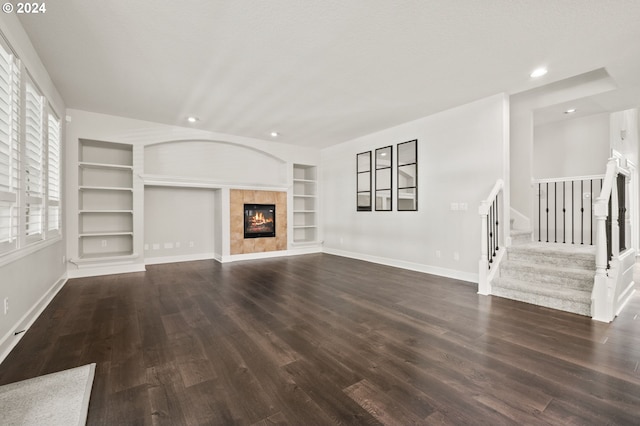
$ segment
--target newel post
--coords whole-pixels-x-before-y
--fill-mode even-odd
[[[479,211],[481,222],[481,257],[479,261],[479,274],[478,293],[484,295],[489,295],[490,291],[488,279],[489,263],[488,219],[488,213],[490,204],[484,200],[479,207]]]
[[[607,271],[609,260],[609,256],[607,248],[607,243],[606,220],[608,215],[609,205],[609,199],[612,198],[612,213],[616,211],[617,203],[617,195],[615,192],[615,183],[618,165],[617,160],[612,158],[608,163],[601,194],[594,202],[594,215],[596,223],[596,257],[595,261],[596,271],[591,299],[592,303],[591,310],[592,318],[599,321],[608,322],[612,321],[614,317],[613,306],[613,290],[609,285],[609,279]],[[613,227],[611,238],[618,231]]]
[[[594,286],[592,292],[592,302],[591,313],[594,320],[606,322],[610,322],[612,318],[610,313],[611,308],[607,306],[608,295],[607,274],[608,257],[607,250],[606,221],[608,210],[608,199],[598,198],[594,205],[594,213],[596,224],[596,260],[595,258],[596,274],[594,280]]]

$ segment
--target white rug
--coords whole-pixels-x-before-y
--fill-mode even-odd
[[[89,364],[84,366],[46,375],[23,381],[9,384],[0,387],[0,424],[5,425],[39,425],[56,426],[85,425],[87,416],[90,395],[94,377],[96,364]]]

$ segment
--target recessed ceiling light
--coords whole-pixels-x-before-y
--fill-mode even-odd
[[[575,108],[570,108],[572,109],[567,109],[567,110],[563,112],[566,114],[571,114],[577,111]]]
[[[542,67],[542,68],[535,69],[530,75],[530,77],[534,78],[538,78],[543,76],[547,74],[548,70],[547,69]]]
[[[197,123],[195,122],[199,121],[199,118],[198,118],[194,116],[190,116],[187,118],[188,122],[193,123]]]
[[[276,137],[280,136],[279,135],[279,133],[274,131],[270,133],[270,136],[275,138]]]

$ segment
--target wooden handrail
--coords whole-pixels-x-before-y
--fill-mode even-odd
[[[599,175],[573,176],[571,177],[552,178],[548,178],[532,179],[531,184],[533,185],[541,183],[547,183],[566,182],[588,180],[592,180],[603,179],[605,175],[601,174]]]

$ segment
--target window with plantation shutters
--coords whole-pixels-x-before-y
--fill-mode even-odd
[[[47,188],[48,232],[53,233],[60,230],[60,224],[61,220],[60,211],[60,121],[52,114],[48,114],[47,145],[47,151],[48,155],[47,162]]]
[[[61,238],[61,176],[62,144],[61,140],[62,124],[58,114],[42,93],[0,31],[0,265],[19,257],[23,251],[25,255],[40,244],[52,243]]]
[[[0,43],[0,253],[15,249],[18,242],[18,201],[19,179],[19,146],[20,90],[20,68],[18,60]]]
[[[27,242],[43,239],[44,207],[44,124],[44,99],[29,81],[26,85],[25,102],[24,166],[25,204],[25,213]]]

